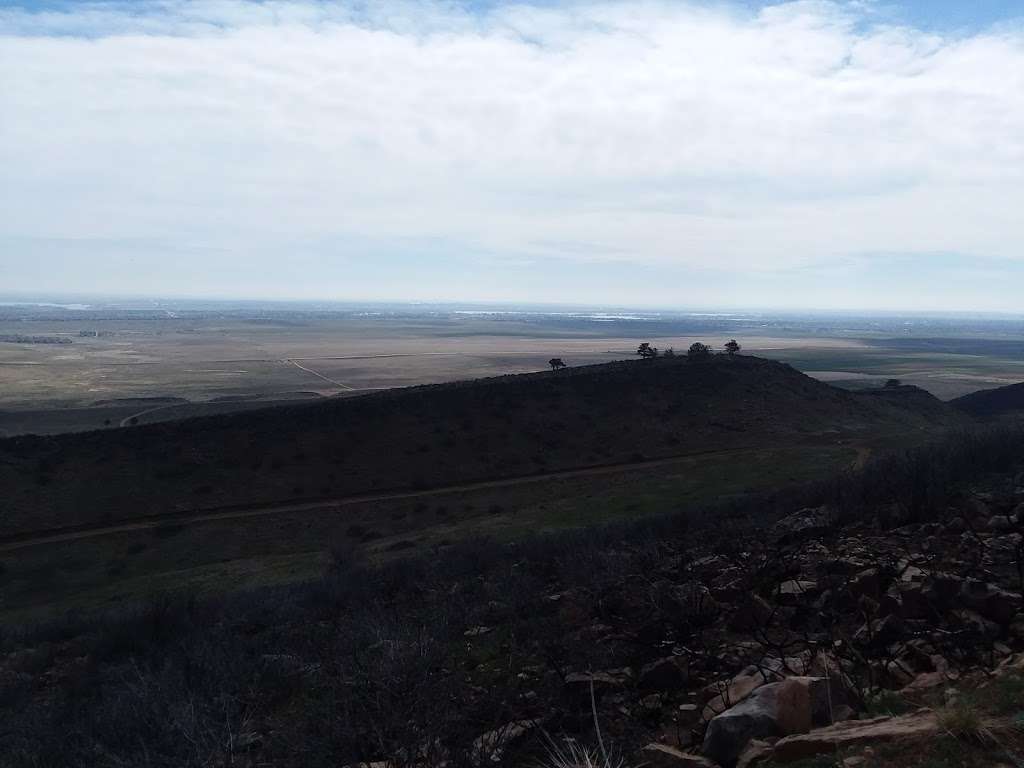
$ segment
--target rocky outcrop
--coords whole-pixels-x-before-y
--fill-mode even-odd
[[[925,736],[937,733],[940,728],[936,715],[929,711],[919,711],[908,715],[897,717],[879,717],[871,719],[844,722],[803,734],[787,736],[776,742],[770,753],[766,754],[774,763],[783,764],[825,754],[834,754],[858,745],[883,743],[897,739],[915,736]]]
[[[657,743],[650,743],[640,751],[640,760],[642,764],[654,768],[716,768],[715,764],[702,756],[684,752],[668,745]]]
[[[708,726],[703,743],[703,754],[723,765],[733,765],[753,738],[775,737],[805,732],[811,729],[812,721],[811,687],[808,678],[798,679],[790,678],[777,683],[772,683],[761,686],[740,703],[713,718]]]

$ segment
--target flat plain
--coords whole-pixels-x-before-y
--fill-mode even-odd
[[[784,361],[823,381],[850,388],[879,386],[888,378],[898,378],[945,399],[1024,380],[1024,324],[1018,319],[970,319],[941,323],[929,318],[828,317],[658,312],[463,310],[450,307],[340,308],[329,310],[255,307],[128,309],[119,306],[69,309],[27,306],[0,308],[0,338],[61,340],[66,343],[0,342],[0,436],[103,429],[332,397],[346,397],[382,389],[544,370],[550,357],[561,357],[570,367],[632,358],[640,341],[681,351],[697,340],[718,347],[735,337],[749,353]]]

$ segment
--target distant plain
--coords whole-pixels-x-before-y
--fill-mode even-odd
[[[890,377],[919,386],[944,399],[1024,380],[1024,322],[1019,318],[926,318],[572,310],[462,310],[452,307],[308,308],[304,307],[170,306],[157,309],[101,305],[87,309],[24,305],[0,307],[0,339],[63,339],[70,343],[0,342],[0,436],[100,429],[262,407],[298,400],[353,396],[372,390],[543,370],[552,356],[573,366],[631,358],[640,340],[681,352],[698,339],[719,348],[730,338],[737,338],[747,352],[787,362],[816,378],[844,387],[877,387]]]

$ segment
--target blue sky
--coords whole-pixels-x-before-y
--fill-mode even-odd
[[[618,305],[1016,311],[1024,279],[1024,11],[1005,1],[713,3],[670,0],[463,4],[382,0],[375,2],[133,0],[129,2],[0,2],[0,288],[6,292],[138,294],[246,298],[574,302]]]

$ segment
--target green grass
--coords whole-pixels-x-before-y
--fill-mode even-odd
[[[190,524],[164,524],[148,529],[4,552],[0,616],[9,620],[37,619],[68,608],[101,608],[144,598],[152,594],[187,590],[205,593],[307,579],[322,571],[331,541],[349,536],[346,531],[362,531],[356,542],[372,559],[386,560],[446,547],[452,543],[481,535],[508,542],[539,531],[555,531],[698,508],[732,495],[753,493],[825,476],[850,463],[856,454],[852,446],[809,443],[805,446],[698,457],[659,467],[446,494],[301,512]]]

